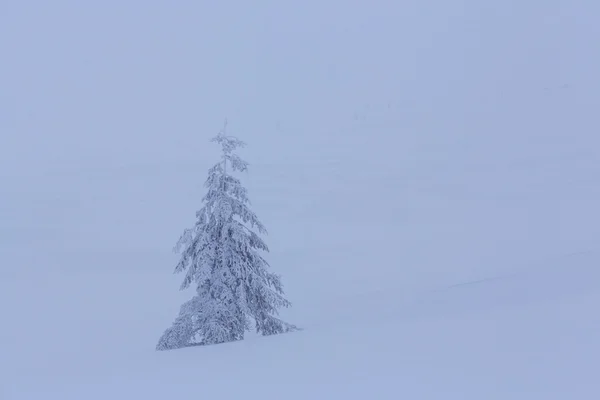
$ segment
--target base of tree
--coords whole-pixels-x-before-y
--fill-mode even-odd
[[[182,345],[178,347],[168,348],[161,348],[157,347],[156,350],[159,351],[164,351],[179,350],[187,348],[199,347],[216,346],[230,343],[234,343],[243,341],[245,339],[237,340],[219,343],[205,343],[201,341],[197,342],[193,342]],[[280,335],[288,333],[299,332],[305,329],[294,326],[292,328],[285,332],[271,334],[269,335],[264,335],[261,337],[266,337]]]

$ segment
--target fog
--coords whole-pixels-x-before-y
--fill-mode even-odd
[[[283,279],[294,306],[289,315],[305,325],[326,319],[319,310],[333,310],[346,298],[379,291],[399,294],[524,271],[566,256],[597,251],[600,232],[600,163],[600,98],[599,5],[591,1],[356,1],[84,2],[57,0],[53,2],[4,0],[0,5],[0,277],[7,289],[1,294],[10,327],[5,333],[14,358],[25,341],[21,326],[10,321],[50,298],[65,304],[82,300],[59,287],[90,285],[77,274],[111,271],[116,281],[123,272],[133,284],[110,306],[134,311],[148,303],[126,303],[143,292],[164,310],[144,339],[150,344],[186,296],[177,292],[178,278],[170,275],[176,259],[170,250],[184,228],[189,227],[200,204],[207,167],[218,160],[218,148],[208,142],[227,123],[228,132],[249,143],[242,155],[252,164],[244,179],[256,212],[269,230],[270,262]],[[152,279],[153,291],[139,289]]]

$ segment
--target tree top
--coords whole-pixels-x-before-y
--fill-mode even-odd
[[[216,136],[211,139],[211,142],[215,142],[221,145],[223,153],[229,155],[238,148],[242,148],[246,146],[246,143],[240,140],[234,136],[228,135],[226,131],[227,127],[227,121],[226,119],[223,127]]]

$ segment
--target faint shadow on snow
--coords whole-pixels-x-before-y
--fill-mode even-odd
[[[558,307],[561,302],[595,292],[600,292],[600,257],[598,253],[591,251],[566,255],[516,273],[460,283],[432,290],[405,294],[386,291],[368,293],[358,296],[349,297],[339,303],[346,303],[349,307],[339,307],[329,320],[317,321],[313,326],[320,329],[330,325],[355,323],[359,319],[366,323],[378,323],[386,321],[407,321],[434,318],[476,317],[486,315],[492,312],[527,307],[538,304]]]

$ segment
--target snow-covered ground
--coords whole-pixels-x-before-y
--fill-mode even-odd
[[[354,2],[221,2],[210,5],[158,2],[78,2],[62,0],[35,4],[11,1],[0,4],[0,41],[3,57],[0,73],[0,400],[57,399],[157,399],[200,396],[216,399],[591,399],[600,397],[600,313],[600,136],[600,57],[597,49],[599,5],[591,1],[524,1]],[[228,116],[231,130],[250,144],[242,154],[252,164],[245,178],[254,209],[269,230],[270,262],[281,275],[293,308],[284,311],[285,319],[304,328],[301,332],[223,345],[155,353],[155,343],[190,293],[177,291],[182,276],[171,275],[177,256],[170,251],[182,230],[193,223],[207,169],[219,154],[208,142]]]

